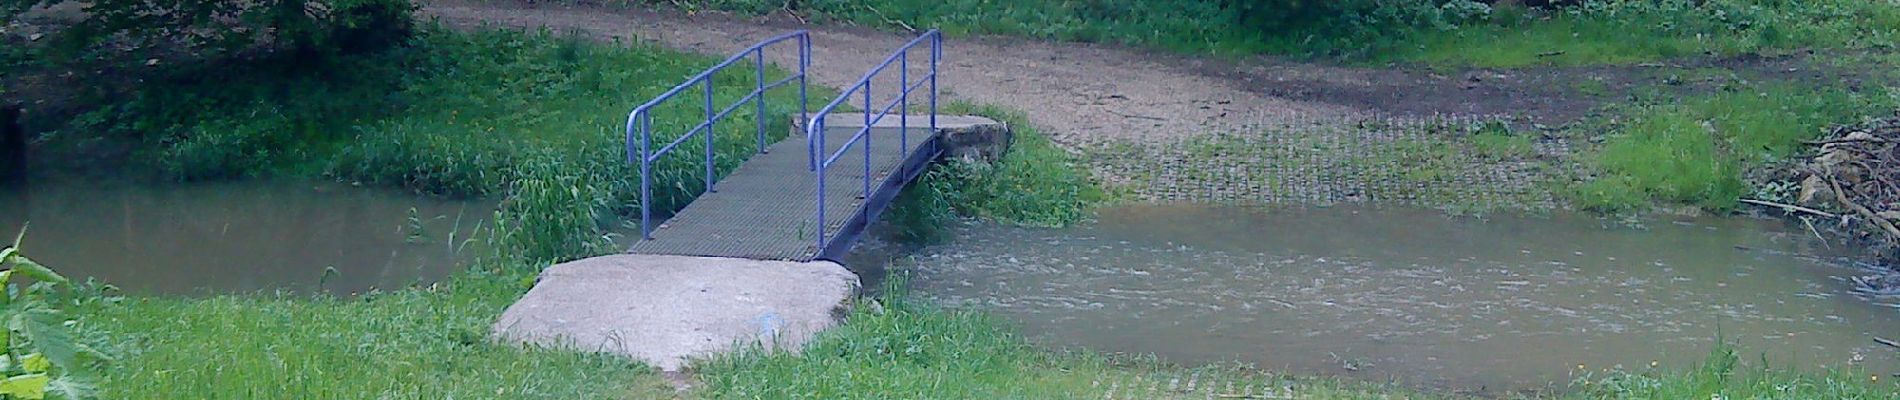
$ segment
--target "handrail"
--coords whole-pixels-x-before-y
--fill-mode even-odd
[[[835,99],[810,116],[806,124],[808,163],[814,173],[817,184],[816,198],[817,248],[824,249],[826,244],[826,169],[840,160],[853,145],[862,143],[862,199],[871,199],[871,160],[872,128],[895,108],[899,113],[899,153],[908,152],[908,94],[927,83],[929,87],[929,127],[932,133],[937,130],[938,90],[937,81],[938,69],[942,56],[942,32],[932,29],[899,47],[879,64],[867,71],[861,79],[847,88]],[[853,93],[863,93],[864,126],[842,144],[836,152],[829,152],[826,143],[825,120],[833,111],[850,100]],[[871,81],[894,63],[898,64],[901,90],[893,101],[873,113]],[[913,85],[910,75],[908,61],[910,51],[924,43],[930,44],[929,73],[921,80]]]
[[[755,105],[756,135],[759,153],[767,153],[765,92],[796,81],[798,85],[801,117],[807,115],[809,108],[807,93],[807,71],[810,65],[811,41],[808,31],[799,30],[771,37],[740,51],[649,101],[636,107],[629,113],[626,129],[626,149],[629,162],[638,162],[641,176],[640,199],[642,240],[652,240],[651,205],[652,164],[666,154],[696,135],[704,134],[705,146],[704,156],[706,192],[713,193],[715,180],[714,145],[716,123],[746,103],[751,102]],[[652,120],[651,109],[682,93],[696,84],[704,87],[704,120],[676,139],[655,151],[652,147]],[[714,112],[714,75],[749,56],[753,58],[756,78],[754,90],[722,110]],[[798,70],[795,75],[770,83],[766,82],[764,49],[772,45],[793,40],[798,42]]]

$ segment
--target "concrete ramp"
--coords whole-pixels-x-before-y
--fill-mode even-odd
[[[493,327],[495,336],[502,341],[626,355],[667,371],[678,371],[690,357],[701,357],[756,343],[772,348],[796,351],[816,333],[837,323],[860,284],[857,277],[837,263],[769,261],[727,258],[650,255],[616,255],[567,262],[545,269],[533,289],[506,310]]]

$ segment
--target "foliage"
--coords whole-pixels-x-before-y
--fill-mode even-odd
[[[1430,63],[1487,66],[1516,66],[1542,64],[1576,65],[1580,64],[1629,63],[1702,54],[1726,55],[1773,52],[1805,48],[1891,48],[1900,42],[1900,8],[1878,1],[1829,0],[1811,1],[1747,0],[1598,0],[1552,14],[1492,19],[1491,23],[1462,26],[1458,29],[1418,32],[1370,58],[1375,61],[1421,61]]]
[[[96,0],[87,2],[83,19],[61,31],[54,50],[65,58],[92,57],[111,58],[129,54],[151,56],[175,54],[214,60],[239,55],[284,52],[306,60],[323,56],[369,52],[402,44],[413,31],[411,13],[416,7],[407,0],[278,0],[256,1],[212,0]],[[28,9],[59,4],[68,0],[11,0],[0,4],[0,21],[10,21]]]
[[[611,194],[582,177],[564,173],[563,169],[571,168],[557,159],[524,164],[521,176],[512,186],[511,193],[503,207],[506,211],[497,213],[497,234],[490,238],[501,243],[498,248],[510,249],[510,253],[533,261],[596,255],[612,252],[613,241],[601,234],[602,221],[610,220],[609,216],[600,214],[614,208]]]
[[[1682,371],[1668,371],[1652,369],[1648,371],[1616,371],[1600,376],[1586,376],[1578,379],[1574,386],[1580,389],[1572,398],[1589,399],[1816,399],[1900,399],[1900,392],[1886,384],[1878,383],[1878,375],[1866,376],[1837,370],[1821,375],[1795,373],[1788,370],[1771,368],[1765,363],[1751,367],[1743,366],[1732,346],[1724,344],[1716,346],[1707,359],[1695,368]]]
[[[1729,210],[1749,189],[1742,176],[1745,171],[1788,158],[1803,147],[1802,141],[1816,139],[1829,124],[1848,122],[1899,105],[1883,92],[1858,93],[1837,89],[1806,89],[1783,85],[1730,91],[1674,103],[1639,105],[1631,114],[1630,121],[1611,127],[1615,131],[1599,146],[1585,152],[1585,160],[1598,176],[1573,188],[1575,199],[1585,208],[1614,212],[1637,210],[1653,201],[1692,205],[1711,210]]]
[[[0,251],[0,285],[4,285],[6,293],[0,296],[4,309],[0,311],[0,318],[6,325],[0,331],[0,343],[5,349],[4,359],[0,359],[0,372],[4,372],[4,379],[0,379],[0,399],[79,399],[92,397],[88,374],[95,364],[106,359],[105,355],[80,342],[71,328],[72,322],[65,313],[54,307],[59,294],[54,291],[71,289],[72,284],[67,278],[21,254],[19,248],[21,242],[17,237],[12,246]],[[32,283],[20,287],[18,279],[29,279]]]
[[[1900,40],[1900,8],[1886,1],[1838,0],[1795,1],[1775,0],[1641,0],[1521,1],[1514,4],[1542,4],[1541,9],[1466,0],[1102,0],[1051,2],[1003,2],[983,0],[884,0],[876,1],[810,0],[790,2],[775,0],[704,0],[660,2],[694,10],[711,9],[761,14],[790,5],[820,21],[839,21],[883,27],[940,28],[951,34],[998,34],[1084,42],[1103,42],[1219,54],[1278,54],[1335,57],[1367,62],[1410,62],[1497,67],[1549,64],[1565,65],[1636,62],[1706,53],[1732,54],[1812,47],[1891,48]]]

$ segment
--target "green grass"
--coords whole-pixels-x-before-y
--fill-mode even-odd
[[[1486,67],[1545,65],[1624,64],[1706,54],[1776,53],[1806,48],[1893,48],[1900,40],[1900,7],[1881,1],[1843,0],[1784,1],[1776,0],[1728,0],[1594,1],[1589,6],[1560,10],[1480,7],[1469,13],[1453,10],[1473,8],[1441,6],[1450,2],[1472,7],[1471,2],[1445,1],[1244,2],[1211,0],[1044,2],[885,0],[867,2],[821,0],[798,2],[801,12],[820,22],[840,22],[888,28],[940,28],[953,35],[992,34],[1068,41],[1112,43],[1220,55],[1273,54],[1326,57],[1369,63],[1393,62]],[[753,14],[774,11],[788,3],[775,0],[703,0],[679,1],[623,0],[630,3],[654,3],[694,10],[722,10]]]
[[[1803,141],[1818,138],[1830,124],[1854,122],[1868,115],[1879,115],[1900,106],[1900,102],[1880,90],[1857,93],[1838,89],[1774,86],[1736,90],[1673,103],[1634,106],[1627,121],[1616,125],[1602,144],[1586,151],[1582,156],[1597,176],[1572,188],[1573,197],[1581,207],[1608,212],[1636,211],[1655,203],[1691,205],[1713,211],[1730,210],[1750,188],[1744,180],[1745,171],[1788,159],[1805,149]]]
[[[1770,368],[1765,362],[1754,365],[1742,365],[1734,347],[1724,345],[1716,347],[1705,361],[1692,369],[1678,371],[1614,372],[1601,377],[1581,377],[1573,387],[1577,391],[1568,397],[1582,399],[1629,399],[1634,400],[1713,399],[1900,399],[1900,393],[1891,382],[1881,382],[1881,377],[1837,370],[1818,374],[1795,373],[1785,369]]]
[[[109,364],[101,399],[251,399],[274,398],[333,399],[405,398],[661,398],[669,396],[673,389],[641,364],[619,357],[517,347],[491,342],[487,329],[505,307],[528,289],[537,270],[534,265],[514,265],[503,268],[478,268],[436,286],[370,294],[351,299],[286,295],[229,295],[201,299],[172,297],[138,297],[77,312],[88,327],[111,337],[117,359]]]

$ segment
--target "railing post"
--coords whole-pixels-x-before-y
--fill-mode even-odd
[[[800,114],[797,118],[803,121],[803,126],[806,130],[806,138],[808,150],[808,160],[811,171],[817,171],[816,151],[813,146],[810,128],[813,126],[810,113],[807,92],[807,71],[809,66],[810,50],[810,40],[809,33],[800,34],[799,72],[798,78],[799,82]]]
[[[930,128],[933,135],[937,133],[938,125],[938,88],[937,79],[939,67],[939,63],[942,55],[942,36],[940,31],[935,34],[935,36],[932,41],[932,53],[929,77],[930,81],[930,94],[929,98],[930,106]]]
[[[766,107],[765,103],[766,81],[764,55],[764,47],[760,47],[756,52],[756,84],[755,95],[756,112],[754,117],[756,124],[756,135],[759,154],[764,154],[768,152],[766,141]]]
[[[640,192],[641,200],[641,218],[642,240],[652,240],[650,221],[652,203],[651,188],[651,165],[652,159],[649,154],[650,150],[651,116],[645,110],[636,114],[635,118],[640,121],[641,145],[639,154],[640,160],[640,171],[642,182]]]
[[[707,74],[704,81],[705,113],[706,119],[704,124],[706,137],[705,142],[705,193],[714,193],[715,170],[714,161],[715,128],[716,122],[714,121],[715,113],[713,103],[714,99],[713,80],[715,74]]]
[[[872,104],[872,85],[868,79],[864,85],[864,117],[865,121],[864,128],[862,175],[863,193],[860,197],[868,202],[870,198],[870,158],[874,135],[873,120],[871,116]]]
[[[901,158],[909,150],[907,137],[908,129],[908,94],[912,85],[908,78],[908,57],[909,49],[903,49],[900,54],[900,79],[902,89],[900,93],[899,105],[900,117],[900,146],[898,152]],[[899,174],[903,173],[902,169],[903,163],[900,162],[900,167]]]
[[[826,221],[826,173],[824,160],[816,160],[815,172],[817,185],[816,196],[816,250],[822,253],[825,242],[827,226]],[[815,118],[809,120],[807,128],[808,137],[817,136],[817,146],[821,149],[825,147],[824,120]]]

